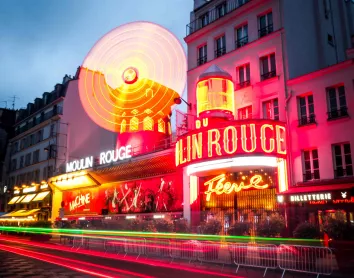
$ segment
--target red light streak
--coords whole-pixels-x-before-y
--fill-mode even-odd
[[[91,251],[80,249],[80,254],[85,255],[102,258],[103,257],[115,260],[132,262],[147,265],[165,268],[182,270],[197,273],[208,275],[213,275],[221,277],[242,277],[229,274],[210,271],[179,265],[175,265],[171,263],[166,263],[153,260],[147,258],[143,260],[137,261],[135,256],[132,257],[116,254],[115,255],[97,251]],[[14,237],[0,235],[0,240],[32,246],[53,250],[53,244],[36,243],[32,241],[19,239],[14,240]],[[55,245],[55,249],[59,251],[74,253],[78,253],[77,251],[65,246]],[[134,273],[133,275],[140,277],[150,277]],[[95,265],[98,267],[107,269],[108,267]],[[89,263],[78,261],[82,264],[89,264]],[[54,255],[49,255],[42,253],[46,256],[52,256]],[[2,246],[9,247],[4,245],[0,245],[0,247]],[[112,269],[117,272],[117,269]],[[188,250],[187,248],[182,250]],[[122,269],[118,271],[123,271]],[[63,257],[57,257],[62,258]]]

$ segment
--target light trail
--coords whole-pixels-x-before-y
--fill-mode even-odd
[[[136,260],[136,257],[125,256],[117,254],[110,254],[102,252],[96,251],[91,251],[80,249],[80,253],[70,247],[55,245],[55,249],[59,251],[68,252],[76,254],[86,255],[96,257],[102,258],[103,257],[114,260],[132,262],[138,264],[164,268],[178,270],[186,271],[194,273],[209,275],[216,277],[226,277],[241,278],[241,276],[237,276],[230,274],[216,272],[179,265],[168,263],[161,262],[146,258],[143,260]],[[8,242],[27,245],[31,247],[35,247],[53,250],[53,244],[38,243],[28,240],[17,239],[17,237],[15,241],[12,237],[4,236],[0,235],[0,241],[2,240]]]
[[[153,276],[144,275],[137,273],[119,269],[90,263],[79,260],[70,259],[59,256],[52,255],[45,253],[33,251],[17,247],[14,247],[6,245],[0,244],[0,250],[9,252],[35,259],[47,262],[53,264],[81,272],[99,277],[105,277],[109,278],[118,277],[120,276],[114,276],[105,274],[101,272],[90,270],[89,268],[85,268],[82,266],[87,266],[93,268],[101,269],[103,270],[136,277],[147,278],[152,278]],[[78,268],[77,265],[82,265]]]

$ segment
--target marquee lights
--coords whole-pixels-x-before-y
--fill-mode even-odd
[[[225,182],[226,178],[224,173],[220,175],[215,177],[211,179],[204,183],[204,185],[208,186],[208,190],[204,192],[207,196],[206,197],[206,201],[210,201],[211,194],[214,193],[217,195],[226,194],[230,194],[233,192],[237,193],[238,192],[242,190],[253,188],[258,189],[265,189],[269,187],[269,184],[265,184],[261,185],[261,184],[263,180],[261,175],[255,175],[250,178],[249,183],[250,184],[245,184],[245,182],[241,182],[238,184],[233,182],[227,181]]]
[[[176,143],[176,148],[175,157],[177,166],[185,165],[195,161],[221,157],[225,157],[238,155],[261,154],[273,155],[277,157],[285,158],[286,154],[285,138],[286,134],[284,124],[275,122],[270,122],[262,120],[256,120],[252,121],[234,121],[230,126],[230,121],[225,124],[221,123],[217,128],[202,128],[191,132],[181,137]]]

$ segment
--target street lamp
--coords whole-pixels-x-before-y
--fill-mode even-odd
[[[181,97],[176,98],[174,99],[174,103],[178,105],[182,103],[182,101],[188,106],[191,111],[192,107],[192,104],[187,102],[188,101],[186,101]]]

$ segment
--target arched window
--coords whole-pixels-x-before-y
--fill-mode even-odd
[[[133,117],[132,119],[131,117],[130,124],[130,131],[138,131],[139,127],[139,119],[135,117]]]
[[[154,123],[152,118],[148,116],[144,118],[143,123],[143,129],[146,130],[151,130],[152,132]]]
[[[126,121],[124,118],[121,123],[120,129],[120,133],[122,133],[126,132]]]
[[[158,132],[165,133],[165,123],[163,119],[159,119],[158,122]]]

